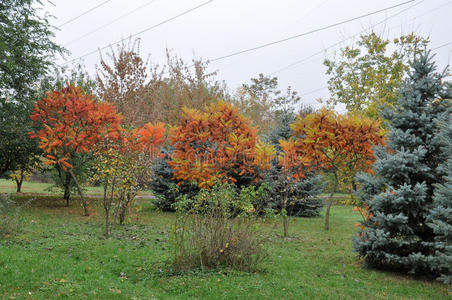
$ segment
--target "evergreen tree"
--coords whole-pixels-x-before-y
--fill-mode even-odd
[[[444,139],[445,144],[444,151],[449,158],[447,162],[440,166],[446,174],[444,178],[444,183],[436,185],[433,200],[433,207],[428,217],[429,224],[433,229],[435,236],[434,246],[435,252],[432,257],[429,257],[431,267],[435,273],[440,274],[439,280],[452,285],[452,122],[449,121],[444,127],[441,135]]]
[[[269,142],[273,144],[279,153],[281,149],[279,145],[279,140],[283,139],[284,140],[288,140],[293,134],[292,130],[289,125],[296,120],[296,115],[294,112],[285,110],[281,112],[280,117],[277,125],[270,132],[268,136]]]
[[[380,147],[375,149],[376,161],[373,167],[374,175],[359,175],[357,179],[361,186],[362,201],[369,205],[371,218],[362,224],[364,229],[357,234],[353,241],[353,247],[370,266],[401,270],[416,274],[420,274],[430,272],[430,266],[427,258],[434,253],[433,241],[434,235],[433,229],[427,225],[427,217],[432,206],[434,186],[442,180],[443,170],[437,167],[448,158],[441,148],[444,142],[438,135],[440,130],[436,119],[444,121],[451,108],[451,102],[452,90],[449,84],[441,82],[444,74],[435,73],[436,67],[432,61],[432,57],[428,52],[417,56],[411,65],[411,69],[399,92],[398,98],[392,110],[383,110],[382,116],[389,121],[389,131],[386,149]]]
[[[168,164],[172,150],[171,148],[167,149],[163,148],[161,149],[163,156],[155,160],[152,169],[153,175],[149,184],[150,188],[156,197],[153,202],[156,207],[164,211],[175,211],[173,205],[178,197],[182,195],[186,195],[189,197],[195,196],[199,190],[196,184],[178,184],[179,182],[174,178],[172,169]]]
[[[281,199],[282,191],[287,189],[290,184],[287,202],[288,202],[285,208],[288,216],[308,217],[318,216],[323,208],[323,201],[317,197],[323,191],[324,187],[322,183],[322,176],[313,174],[309,174],[303,179],[288,178],[284,175],[281,167],[276,158],[272,163],[271,169],[267,171],[264,177],[264,181],[267,182],[270,188],[271,201],[270,206],[278,211],[282,209],[283,200]],[[293,134],[292,130],[289,125],[296,120],[296,114],[290,110],[282,110],[280,113],[279,122],[268,135],[269,142],[273,144],[279,153],[281,150],[279,143],[280,140],[288,140]],[[314,111],[310,106],[303,106],[299,113],[302,116]]]

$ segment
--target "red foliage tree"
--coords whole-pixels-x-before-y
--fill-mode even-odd
[[[339,115],[330,110],[323,109],[316,113],[310,114],[304,117],[299,117],[291,126],[295,136],[288,141],[281,143],[282,153],[280,161],[284,168],[293,168],[303,165],[303,171],[324,170],[332,173],[334,177],[334,182],[326,212],[325,229],[329,230],[329,214],[332,202],[332,198],[337,189],[340,175],[360,170],[368,171],[374,160],[372,146],[383,144],[383,135],[379,122],[365,117],[353,114]],[[295,176],[303,177],[303,173],[299,173]]]
[[[40,100],[34,105],[34,109],[30,116],[33,123],[39,129],[30,133],[30,137],[39,139],[39,145],[44,151],[46,159],[46,164],[58,164],[64,170],[69,172],[73,178],[79,192],[85,211],[85,215],[89,215],[88,206],[87,202],[84,197],[79,183],[76,177],[72,171],[73,165],[71,161],[76,153],[89,153],[93,147],[103,139],[117,139],[119,136],[119,128],[121,119],[114,106],[108,103],[98,103],[94,101],[94,96],[87,94],[79,87],[73,86],[69,84],[60,91],[49,92],[46,98]]]
[[[217,180],[242,184],[243,178],[256,178],[258,168],[267,168],[275,150],[268,145],[258,141],[256,128],[251,125],[250,121],[238,113],[237,109],[229,103],[221,101],[206,107],[204,111],[200,111],[193,109],[185,109],[179,126],[173,127],[170,131],[169,137],[171,144],[174,148],[169,164],[174,171],[174,177],[182,182],[196,182],[200,188],[212,186]]]

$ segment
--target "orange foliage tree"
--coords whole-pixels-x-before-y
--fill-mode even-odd
[[[330,110],[323,109],[318,112],[299,118],[291,125],[294,135],[289,141],[281,142],[283,153],[280,157],[280,162],[285,169],[303,165],[303,170],[311,171],[320,170],[331,172],[334,177],[334,182],[327,208],[325,222],[325,229],[329,230],[329,214],[333,196],[337,189],[341,174],[347,174],[347,170],[356,170],[368,171],[374,160],[372,146],[383,144],[383,133],[378,121],[354,114],[339,115]],[[296,176],[303,177],[303,173],[297,173]]]
[[[30,133],[30,137],[39,139],[39,147],[44,150],[46,160],[45,164],[58,165],[64,170],[69,172],[73,178],[83,203],[85,215],[89,215],[88,204],[83,195],[82,190],[78,181],[72,170],[73,166],[71,162],[76,154],[81,153],[87,153],[91,151],[92,147],[104,139],[114,139],[119,137],[119,128],[121,119],[114,106],[108,103],[98,103],[94,101],[94,96],[85,93],[81,87],[68,85],[59,91],[49,92],[46,98],[39,100],[35,105],[30,117],[34,125],[38,129]]]
[[[250,120],[242,116],[232,104],[222,101],[207,106],[203,111],[192,109],[184,109],[182,119],[178,126],[171,128],[169,136],[170,142],[174,149],[169,164],[174,172],[174,178],[181,182],[196,182],[200,188],[210,187],[218,180],[225,182],[233,182],[240,186],[248,183],[259,176],[259,169],[268,169],[275,152],[273,147],[259,140],[257,136],[257,129],[251,125]]]
[[[144,177],[149,178],[151,175],[151,164],[158,153],[157,148],[163,141],[165,130],[164,123],[154,124],[149,123],[140,128],[129,130],[121,128],[119,138],[115,139],[105,139],[95,147],[94,160],[93,164],[95,171],[93,178],[94,181],[101,182],[104,191],[103,198],[103,204],[105,212],[105,235],[109,237],[110,229],[110,213],[113,209],[114,216],[119,218],[119,225],[123,224],[140,187],[140,179]]]

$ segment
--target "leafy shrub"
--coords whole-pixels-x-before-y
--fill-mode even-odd
[[[245,271],[254,271],[266,257],[266,252],[255,230],[254,218],[249,217],[254,213],[254,206],[244,197],[239,197],[234,185],[217,183],[209,190],[203,189],[195,196],[191,198],[184,196],[176,202],[177,210],[180,214],[176,222],[173,233],[172,244],[173,252],[172,265],[175,271],[194,269],[212,269],[222,267],[229,267]]]
[[[20,226],[21,222],[21,218],[20,211],[21,207],[16,205],[17,204],[7,196],[0,195],[0,238],[13,234],[17,231]]]
[[[239,192],[238,196],[243,203],[251,203],[254,209],[254,213],[257,215],[262,215],[271,210],[270,199],[270,186],[264,182],[257,187],[253,186],[243,187]]]

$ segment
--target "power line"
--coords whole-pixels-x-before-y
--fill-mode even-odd
[[[60,28],[72,22],[81,17],[98,8],[106,4],[112,0],[107,0],[103,2],[102,2],[88,10],[77,16],[73,18],[58,26],[56,27]]]
[[[317,92],[328,88],[328,86],[323,86],[323,87],[315,89],[316,90],[312,90],[308,92],[300,94],[298,95],[301,97],[312,94]]]
[[[332,48],[350,39],[379,25],[394,17],[399,15],[412,8],[424,2],[424,0],[421,0],[413,5],[398,12],[371,26],[361,31],[360,32],[342,40],[325,48],[306,57],[302,59],[296,61],[277,70],[269,74],[270,76],[281,72],[301,63],[309,61],[312,58],[323,53],[327,50]],[[451,4],[451,0],[441,5],[432,9],[425,13],[415,17],[416,18],[424,16],[445,6]],[[450,43],[443,45],[436,48],[432,49],[433,50],[449,45]]]
[[[132,38],[143,33],[153,29],[169,22],[180,17],[185,15],[206,5],[214,1],[215,0],[209,0],[199,5],[185,11],[177,15],[149,27],[130,36],[126,38],[123,38],[115,42],[100,48],[87,53],[76,58],[63,63],[62,65],[68,64],[85,57],[94,54],[107,48],[111,46],[111,44],[117,44],[127,39]]]
[[[69,45],[82,39],[92,34],[97,32],[102,29],[118,21],[119,20],[132,14],[139,10],[140,10],[156,1],[157,0],[152,0],[148,2],[126,13],[99,27],[75,39],[67,43],[65,46]]]
[[[410,9],[418,5],[424,1],[424,0],[419,1],[421,2],[416,3],[411,6],[400,11],[369,27],[362,30],[358,33],[341,40],[327,47],[308,56],[302,59],[298,60],[283,67],[269,74],[269,75],[273,75],[277,73],[281,72],[294,66],[307,61],[314,57],[323,53],[327,50],[332,48],[343,43],[344,42],[351,39],[356,36],[373,28],[383,23],[392,18],[397,16]]]
[[[323,27],[289,37],[250,48],[239,51],[226,55],[221,56],[208,61],[212,62],[220,60],[238,55],[256,50],[266,47],[284,42],[321,31],[334,27],[341,25],[363,18],[385,11],[416,1],[417,0],[409,0],[392,6],[359,16],[336,23]]]
[[[389,17],[385,18],[386,19],[360,32],[359,35],[362,32],[367,30],[380,24],[388,19],[400,14],[409,9],[420,4],[422,2],[424,2],[424,0],[421,1]],[[300,94],[300,97],[306,96],[326,89],[329,87],[327,86],[323,86],[323,87],[315,89],[305,93]],[[308,59],[318,54],[319,52],[318,52],[314,54],[299,61],[285,67],[281,69],[270,74],[271,75],[276,73],[291,66]],[[427,14],[438,9],[447,5],[451,3],[450,2],[449,0],[448,2],[433,9],[426,13],[421,15],[422,16]],[[431,49],[432,50],[436,50],[447,46],[452,44],[452,41],[451,41]],[[325,50],[328,49],[353,37],[354,36],[352,36],[333,45],[325,49]],[[322,53],[324,50],[323,50],[319,53]],[[353,35],[356,36],[357,34]]]
[[[449,42],[448,42],[437,47],[430,49],[432,50],[436,50],[441,48],[452,44],[452,41],[451,41]]]

